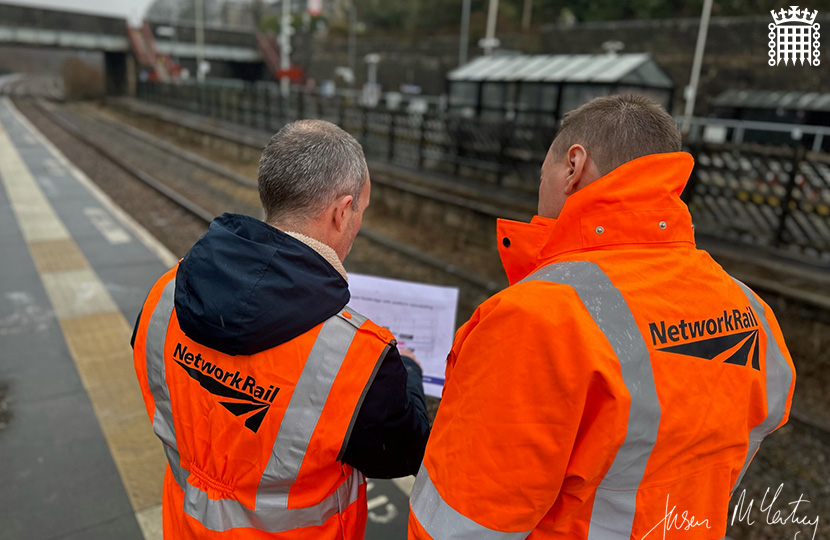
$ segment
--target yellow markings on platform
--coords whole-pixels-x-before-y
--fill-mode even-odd
[[[146,539],[157,539],[161,540],[163,538],[162,519],[162,509],[161,504],[141,511],[136,513],[137,520],[142,530],[143,534]]]
[[[111,453],[119,464],[121,476],[134,508],[138,511],[160,504],[160,490],[166,463],[159,441],[153,434],[135,376],[131,351],[129,346],[132,330],[122,316],[115,317],[111,311],[94,314],[60,319],[60,324],[77,367],[82,376],[85,388],[94,406],[102,429],[107,437]]]
[[[37,269],[40,274],[73,270],[77,270],[87,268],[87,261],[73,240],[61,239],[63,240],[47,240],[43,241],[29,242],[28,246],[33,260]]]
[[[103,284],[91,268],[87,267],[86,269],[41,274],[41,279],[52,304],[54,310],[59,320],[67,318],[98,313],[117,313],[121,316],[116,305]]]
[[[34,181],[28,169],[18,155],[10,140],[4,132],[0,136],[0,163],[11,205],[16,215],[24,238],[29,242],[72,239],[61,221],[51,208],[43,193]],[[33,184],[37,189],[30,189]]]
[[[138,522],[146,539],[161,539],[160,509],[162,484],[166,462],[160,443],[153,433],[135,375],[130,345],[131,327],[124,318],[111,296],[74,241],[21,158],[4,128],[0,124],[0,173],[16,217],[64,335],[66,342],[122,480]]]

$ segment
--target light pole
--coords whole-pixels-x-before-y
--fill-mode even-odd
[[[172,29],[172,33],[170,37],[171,41],[171,52],[170,57],[173,62],[178,63],[178,61],[175,55],[175,51],[177,44],[177,35],[178,13],[178,0],[170,0],[171,4],[170,19],[170,25]]]
[[[283,72],[280,81],[281,95],[286,98],[289,94],[290,86],[290,81],[286,73],[290,68],[291,40],[290,34],[291,32],[291,23],[290,19],[291,13],[291,7],[290,0],[282,0],[281,34],[280,35],[280,68]]]
[[[377,71],[380,60],[380,55],[374,53],[370,53],[365,56],[364,60],[367,65],[367,81],[366,88],[367,92],[364,94],[364,98],[366,105],[373,108],[376,107],[379,101],[380,93],[380,89],[377,80]]]
[[[200,83],[203,83],[205,79],[205,71],[203,65],[205,61],[204,54],[204,0],[196,0],[195,4],[196,26],[197,69],[197,78]]]
[[[499,46],[499,42],[495,37],[495,30],[496,26],[499,0],[490,0],[489,5],[487,22],[486,35],[484,39],[480,40],[479,44],[484,50],[484,54],[488,56],[492,54],[494,49]]]
[[[703,57],[707,35],[712,5],[712,0],[705,0],[702,12],[700,25],[693,62],[692,70],[689,84],[685,90],[685,95],[686,101],[684,115],[681,130],[683,134],[687,133],[690,127],[691,118],[693,114]]]
[[[352,86],[354,86],[356,79],[356,31],[357,17],[356,8],[354,5],[354,0],[351,1],[349,9],[349,25],[348,48],[348,56],[349,68],[352,73]]]
[[[471,0],[463,0],[461,26],[459,54],[459,65],[463,65],[467,62],[469,38],[469,31],[470,9]]]
[[[532,6],[533,0],[524,0],[524,3],[522,19],[522,30],[529,30],[531,22]]]

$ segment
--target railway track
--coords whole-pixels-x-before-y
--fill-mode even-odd
[[[69,135],[96,152],[129,176],[155,191],[157,195],[186,213],[204,230],[213,217],[227,211],[261,217],[258,193],[252,180],[200,156],[175,147],[145,132],[109,119],[91,109],[82,109],[69,112],[66,108],[40,100],[29,102],[30,108]],[[356,248],[347,263],[353,271],[456,286],[460,288],[459,319],[466,318],[481,301],[501,288],[498,283],[364,226],[361,230]],[[168,243],[169,232],[153,230],[163,243]]]

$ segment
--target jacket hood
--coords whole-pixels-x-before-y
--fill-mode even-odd
[[[570,196],[557,219],[536,217],[529,223],[501,220],[497,222],[498,247],[510,284],[519,281],[541,266],[551,263],[564,253],[623,244],[641,243],[694,242],[692,220],[687,207],[680,197],[694,166],[694,160],[690,154],[682,152],[647,155],[625,163]]]
[[[251,355],[280,345],[308,331],[343,309],[350,297],[347,282],[323,257],[306,244],[259,220],[246,216],[227,213],[213,220],[208,230],[196,243],[180,263],[176,274],[175,307],[180,328],[191,340],[226,354],[237,355]]]

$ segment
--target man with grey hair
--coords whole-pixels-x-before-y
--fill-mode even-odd
[[[216,219],[179,264],[159,280],[150,293],[137,322],[133,339],[135,367],[154,430],[163,443],[168,460],[163,499],[164,535],[170,538],[262,538],[265,532],[276,538],[362,539],[367,517],[366,476],[388,478],[417,473],[429,432],[420,368],[413,359],[399,353],[392,334],[350,309],[347,276],[342,263],[352,247],[370,198],[370,180],[362,148],[348,133],[328,122],[307,119],[284,126],[264,148],[257,179],[266,221],[228,213]]]

